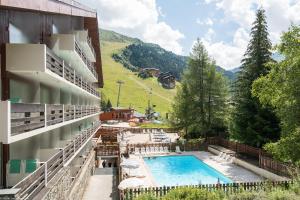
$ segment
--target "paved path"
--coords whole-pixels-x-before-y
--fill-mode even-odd
[[[92,175],[89,181],[83,197],[83,200],[118,200],[118,191],[115,184],[116,182],[115,177],[117,176],[111,175]]]

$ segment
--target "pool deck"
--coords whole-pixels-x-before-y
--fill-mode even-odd
[[[209,152],[199,151],[196,152],[183,152],[179,154],[177,153],[172,153],[156,155],[146,155],[147,157],[152,156],[159,156],[180,155],[192,155],[196,157],[201,160],[208,165],[213,168],[220,172],[235,182],[256,182],[263,181],[266,179],[246,169],[234,164],[225,161],[221,161],[217,160],[217,156]],[[136,159],[140,162],[140,168],[145,175],[146,175],[144,179],[147,185],[153,187],[157,187],[158,185],[155,181],[154,177],[152,175],[150,170],[143,160],[143,157],[134,155],[130,155],[131,158]]]
[[[117,200],[117,191],[113,191],[113,175],[94,175],[90,177],[87,187],[85,190],[82,200],[101,200],[99,199],[106,200]]]

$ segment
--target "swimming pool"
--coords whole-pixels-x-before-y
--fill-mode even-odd
[[[186,185],[209,184],[216,184],[219,178],[220,183],[232,183],[233,181],[216,170],[206,164],[199,159],[194,156],[190,155],[183,155],[179,156],[171,156],[149,157],[144,157],[144,161],[149,168],[154,178],[157,185],[160,186],[167,186]]]

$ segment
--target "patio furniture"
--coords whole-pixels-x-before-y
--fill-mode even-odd
[[[139,155],[140,153],[140,148],[135,147],[134,149],[134,153],[135,155]]]
[[[162,148],[164,148],[164,152],[167,153],[169,152],[168,147],[166,146],[164,147]]]
[[[144,155],[146,154],[145,147],[141,147],[141,154]]]
[[[177,153],[181,153],[180,147],[178,146],[176,146],[176,148],[175,152]]]

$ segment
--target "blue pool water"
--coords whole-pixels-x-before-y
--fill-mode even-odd
[[[209,184],[216,184],[219,177],[220,183],[232,183],[233,181],[225,176],[221,173],[206,164],[194,156],[162,156],[160,157],[145,157],[144,160],[151,172],[154,178],[157,185],[160,186],[167,186],[186,185]]]

